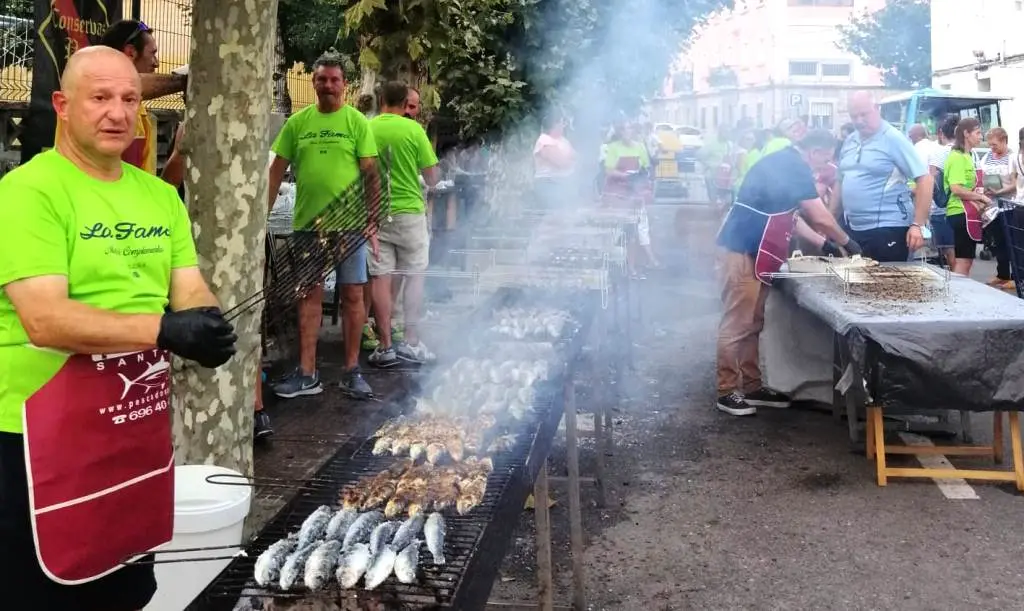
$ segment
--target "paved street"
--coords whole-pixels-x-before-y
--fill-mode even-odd
[[[586,499],[588,604],[592,609],[729,610],[879,609],[928,610],[975,608],[1024,609],[1020,556],[1024,538],[1020,523],[1024,501],[1009,485],[972,484],[977,500],[948,500],[931,480],[892,480],[885,489],[875,485],[873,464],[850,450],[846,428],[826,413],[807,410],[761,410],[756,418],[738,419],[714,411],[714,346],[719,302],[710,267],[693,256],[707,245],[698,239],[666,247],[669,236],[663,235],[664,260],[678,263],[661,279],[650,279],[645,288],[645,324],[637,331],[637,370],[618,414],[614,456],[607,458],[611,474],[607,507],[595,508],[592,494]],[[532,519],[526,517],[495,595],[504,598],[532,595]],[[563,532],[557,549],[561,601],[570,600],[567,537]],[[556,486],[555,526],[567,530],[563,498]],[[984,415],[974,417],[975,432],[983,440],[992,420]],[[691,235],[706,239],[715,229],[707,223]],[[673,226],[669,220],[652,226]]]

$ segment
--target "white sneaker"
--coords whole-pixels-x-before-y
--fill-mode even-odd
[[[395,348],[395,352],[398,358],[408,362],[419,364],[423,364],[435,361],[436,357],[425,345],[423,342],[418,342],[415,346],[404,342],[399,342]]]

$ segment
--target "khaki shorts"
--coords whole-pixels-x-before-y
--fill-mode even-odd
[[[379,276],[391,274],[396,271],[406,271],[419,272],[427,269],[429,260],[429,236],[425,214],[397,214],[381,225],[378,235],[380,248],[379,261],[372,255],[368,257],[369,270],[370,276]]]

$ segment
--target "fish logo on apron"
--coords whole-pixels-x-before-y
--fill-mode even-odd
[[[71,355],[56,375],[26,401],[22,412],[32,525],[38,561],[44,573],[55,582],[72,586],[108,575],[125,563],[171,540],[173,531],[174,465],[170,418],[169,353],[160,349],[105,355]]]
[[[754,273],[757,279],[765,285],[771,286],[773,279],[773,275],[779,271],[788,258],[790,243],[794,226],[795,207],[787,211],[769,214],[741,202],[734,202],[723,220],[718,233],[720,233],[737,207],[745,209],[763,218],[764,225],[755,257]]]

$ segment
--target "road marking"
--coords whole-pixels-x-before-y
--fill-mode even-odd
[[[980,500],[975,490],[964,479],[936,479],[932,478],[946,499],[959,500]],[[915,457],[924,468],[955,469],[954,465],[943,455],[919,455]],[[911,433],[900,432],[899,436],[904,443],[909,446],[935,446],[927,437]]]

